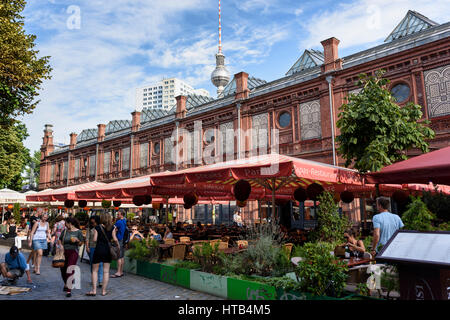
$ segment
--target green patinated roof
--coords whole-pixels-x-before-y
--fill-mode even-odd
[[[313,50],[305,50],[303,54],[302,55],[289,70],[286,74],[286,76],[288,76],[301,71],[307,69],[321,65],[324,63],[324,56],[322,52],[320,51],[315,50],[311,49]]]
[[[141,123],[145,123],[154,120],[164,117],[168,115],[173,112],[169,111],[160,109],[153,109],[150,107],[146,107],[142,109],[142,114]]]
[[[411,10],[409,10],[405,17],[402,20],[385,40],[385,42],[389,42],[406,36],[423,30],[440,24],[433,21],[419,13]]]
[[[131,121],[129,120],[113,120],[108,123],[106,127],[105,132],[106,135],[119,131],[126,129],[131,127]]]
[[[86,129],[82,130],[80,134],[77,137],[77,143],[79,142],[86,141],[92,139],[97,138],[98,133],[98,129],[96,128],[92,129]]]

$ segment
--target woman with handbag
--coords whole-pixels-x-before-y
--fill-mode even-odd
[[[66,229],[62,233],[59,239],[59,246],[64,249],[64,257],[65,259],[64,266],[60,268],[61,270],[61,275],[64,282],[64,291],[67,292],[66,296],[71,297],[72,284],[67,283],[68,278],[75,272],[73,271],[69,274],[67,270],[69,266],[77,265],[79,246],[83,244],[84,238],[81,230],[79,230],[79,223],[77,219],[72,217],[70,217],[65,220]]]
[[[117,259],[120,253],[120,245],[116,235],[117,230],[113,224],[111,215],[108,213],[101,213],[100,218],[100,224],[95,227],[93,236],[93,240],[96,244],[93,258],[92,281],[93,289],[85,295],[89,296],[95,296],[96,294],[99,265],[102,261],[103,264],[103,272],[102,295],[104,297],[107,293],[107,287],[109,280],[109,272],[111,260]]]

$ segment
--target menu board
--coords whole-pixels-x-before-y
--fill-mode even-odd
[[[450,267],[450,232],[427,232],[405,231],[399,230],[383,248],[381,252],[376,257],[377,260],[396,261],[406,261],[430,264],[446,265]]]

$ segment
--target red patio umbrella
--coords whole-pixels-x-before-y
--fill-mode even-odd
[[[295,188],[302,187],[306,187],[314,183],[322,185],[325,190],[331,186],[335,186],[344,184],[349,185],[362,185],[362,177],[354,170],[334,166],[322,163],[276,154],[268,154],[248,158],[230,161],[187,169],[171,173],[154,174],[150,178],[152,185],[156,187],[160,187],[164,185],[185,186],[201,183],[213,185],[234,185],[238,180],[243,179],[249,181],[251,187],[256,189],[261,188],[270,190],[272,194],[272,202],[274,203],[276,198],[276,194],[284,193],[291,194]],[[272,205],[272,215],[275,216],[275,207]]]
[[[435,184],[439,184],[450,185],[450,146],[431,152],[403,161],[384,167],[381,171],[366,174],[366,181],[370,183],[399,183],[403,184],[408,183],[422,183],[427,184],[431,182]]]

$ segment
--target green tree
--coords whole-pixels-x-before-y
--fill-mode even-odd
[[[342,242],[344,233],[351,225],[351,224],[348,218],[344,216],[339,214],[339,206],[335,201],[333,195],[329,192],[324,192],[317,198],[320,203],[317,214],[317,219],[318,225],[316,229],[313,233],[313,239],[317,240],[331,243]]]
[[[7,126],[3,126],[0,132],[0,186],[20,191],[23,184],[23,179],[21,175],[25,168],[26,164],[30,162],[29,149],[24,147],[23,142],[28,135],[25,125],[19,122],[18,122],[13,125]]]
[[[402,216],[402,220],[404,224],[404,229],[410,230],[425,231],[432,231],[433,229],[432,221],[436,218],[434,214],[429,210],[424,202],[418,197],[412,197],[413,201],[408,206],[408,210],[404,212]]]
[[[20,15],[24,9],[26,4],[26,0],[5,0],[0,2],[0,107],[0,124],[2,131],[5,130],[5,126],[10,126],[15,123],[18,116],[31,113],[40,101],[35,99],[38,95],[38,91],[41,87],[42,81],[50,78],[51,67],[49,65],[49,57],[38,57],[39,51],[34,50],[36,36],[31,34],[26,34],[24,28],[24,17]]]
[[[438,219],[444,222],[450,222],[450,195],[445,194],[436,190],[435,194],[424,190],[422,200],[430,210],[432,212],[436,215]]]
[[[363,88],[359,94],[350,94],[347,102],[341,106],[337,125],[341,133],[336,139],[339,145],[338,151],[346,161],[345,165],[348,166],[354,163],[354,167],[361,172],[378,171],[385,166],[407,158],[403,151],[413,148],[417,148],[424,152],[428,152],[428,144],[425,139],[435,138],[434,132],[426,126],[430,121],[416,122],[422,117],[421,106],[411,103],[401,107],[396,102],[386,87],[390,80],[383,78],[384,70],[378,70],[374,76],[369,76],[365,74],[360,74],[357,84]]]
[[[16,223],[20,223],[21,222],[20,205],[19,203],[15,203],[14,205],[13,212],[14,220],[15,218]]]
[[[40,166],[41,152],[39,151],[34,151],[33,156],[29,158],[29,161],[26,168],[26,181],[27,183],[31,183],[33,181],[30,181],[31,177],[32,165],[34,165],[33,173],[35,186],[36,185],[37,187],[39,185],[40,173]]]

